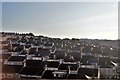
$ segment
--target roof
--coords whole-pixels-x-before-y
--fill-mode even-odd
[[[12,47],[17,47],[21,44],[15,43],[14,43],[13,42]]]
[[[40,49],[38,50],[38,54],[40,54],[42,56],[49,56],[50,52],[50,50],[48,49]]]
[[[83,55],[81,61],[82,64],[86,64],[97,63],[98,62],[98,58],[93,55]]]
[[[41,69],[38,67],[23,67],[19,73],[19,74],[30,75],[36,75]]]
[[[81,50],[85,53],[91,53],[91,50],[92,46],[83,46],[85,47]]]
[[[49,42],[47,42],[43,45],[46,46],[53,46],[53,44]]]
[[[94,54],[101,54],[102,52],[101,47],[93,47],[92,52]]]
[[[64,58],[64,62],[76,62],[75,58],[73,57],[75,56],[68,55]]]
[[[81,79],[79,74],[69,74],[67,78],[68,79]]]
[[[75,61],[80,61],[81,59],[81,53],[79,52],[69,52],[68,54],[69,56],[73,56]]]
[[[73,45],[72,48],[69,49],[72,51],[80,51],[81,50],[81,46],[76,45],[75,48]]]
[[[60,67],[59,65],[58,70],[68,70],[68,65],[64,64],[60,64]]]
[[[15,52],[20,52],[24,49],[24,45],[20,45],[16,47]]]
[[[40,60],[27,60],[25,62],[27,67],[28,66],[34,66],[43,68],[44,63]]]
[[[24,49],[23,51],[19,53],[22,55],[26,55],[27,53],[26,49],[25,51]]]
[[[25,48],[30,48],[32,46],[29,44],[25,44]]]
[[[99,61],[98,64],[99,64],[101,68],[111,68],[109,67],[114,65],[109,61],[111,61],[109,57],[99,57]]]
[[[7,60],[10,61],[23,61],[27,58],[24,56],[12,56]]]
[[[47,67],[51,67],[58,68],[59,64],[59,61],[47,61]]]
[[[46,70],[43,75],[42,78],[43,79],[54,79],[54,77],[52,73],[54,72],[50,70]]]
[[[56,59],[63,59],[64,58],[66,53],[64,52],[66,51],[55,51],[55,53],[54,54]]]
[[[90,76],[96,76],[97,78],[98,73],[98,69],[90,68],[79,68],[78,73],[81,77],[82,78],[86,77],[85,76],[85,75]]]
[[[61,70],[68,70],[69,65],[70,66],[70,70],[77,70],[78,68],[78,64],[67,64],[69,63],[65,64],[64,63],[60,64],[60,65],[58,69]]]
[[[30,48],[29,53],[30,54],[35,54],[36,52],[36,48]]]

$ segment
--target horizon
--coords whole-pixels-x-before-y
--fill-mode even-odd
[[[76,38],[78,37],[70,37],[72,38],[64,37],[60,38],[62,37],[56,37],[47,35],[41,34],[37,34],[37,35],[31,32],[13,32],[7,31],[9,32],[4,32],[2,30],[2,32],[0,32],[1,34],[3,32],[3,33],[9,33],[22,34],[27,34],[31,33],[35,36],[42,36],[51,38],[55,38],[66,39],[66,38],[71,39],[75,39],[73,38],[78,39],[85,39],[98,40],[120,40],[118,39],[101,39],[93,38],[89,38],[85,37],[87,38],[83,37],[85,38],[81,37]]]
[[[39,3],[33,2],[3,2],[2,5],[2,29],[3,32],[12,32],[23,33],[30,32],[35,34],[36,35],[42,34],[46,36],[62,38],[79,38],[98,39],[104,39],[117,40],[118,38],[118,4],[114,2],[70,2],[37,2]]]

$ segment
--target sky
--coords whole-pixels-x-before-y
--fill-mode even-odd
[[[3,2],[119,2],[120,0],[0,0]]]
[[[35,34],[36,35],[43,35],[51,37],[64,38],[80,38],[99,39],[118,39],[118,4],[115,2],[3,2],[2,5],[2,31],[15,32],[25,33],[26,32],[31,32]]]
[[[2,2],[0,0],[0,31],[2,31]]]

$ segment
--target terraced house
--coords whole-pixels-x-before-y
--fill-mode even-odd
[[[53,38],[41,36],[36,36],[30,33],[31,34],[29,34],[7,33],[4,32],[0,33],[2,39],[1,42],[1,51],[0,55],[1,55],[0,61],[2,65],[2,71],[1,76],[2,74],[2,80],[25,79],[119,79],[120,77],[119,60],[118,51],[119,47],[116,45],[104,45],[103,42],[106,43],[106,42],[110,44],[111,43],[117,42],[117,40],[112,41],[110,40],[81,39],[74,39],[76,38],[71,39],[67,39]]]

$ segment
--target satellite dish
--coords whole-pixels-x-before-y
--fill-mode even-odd
[[[85,76],[88,80],[92,80],[92,77],[85,75]]]
[[[111,62],[114,66],[118,66],[118,64],[112,61]]]

